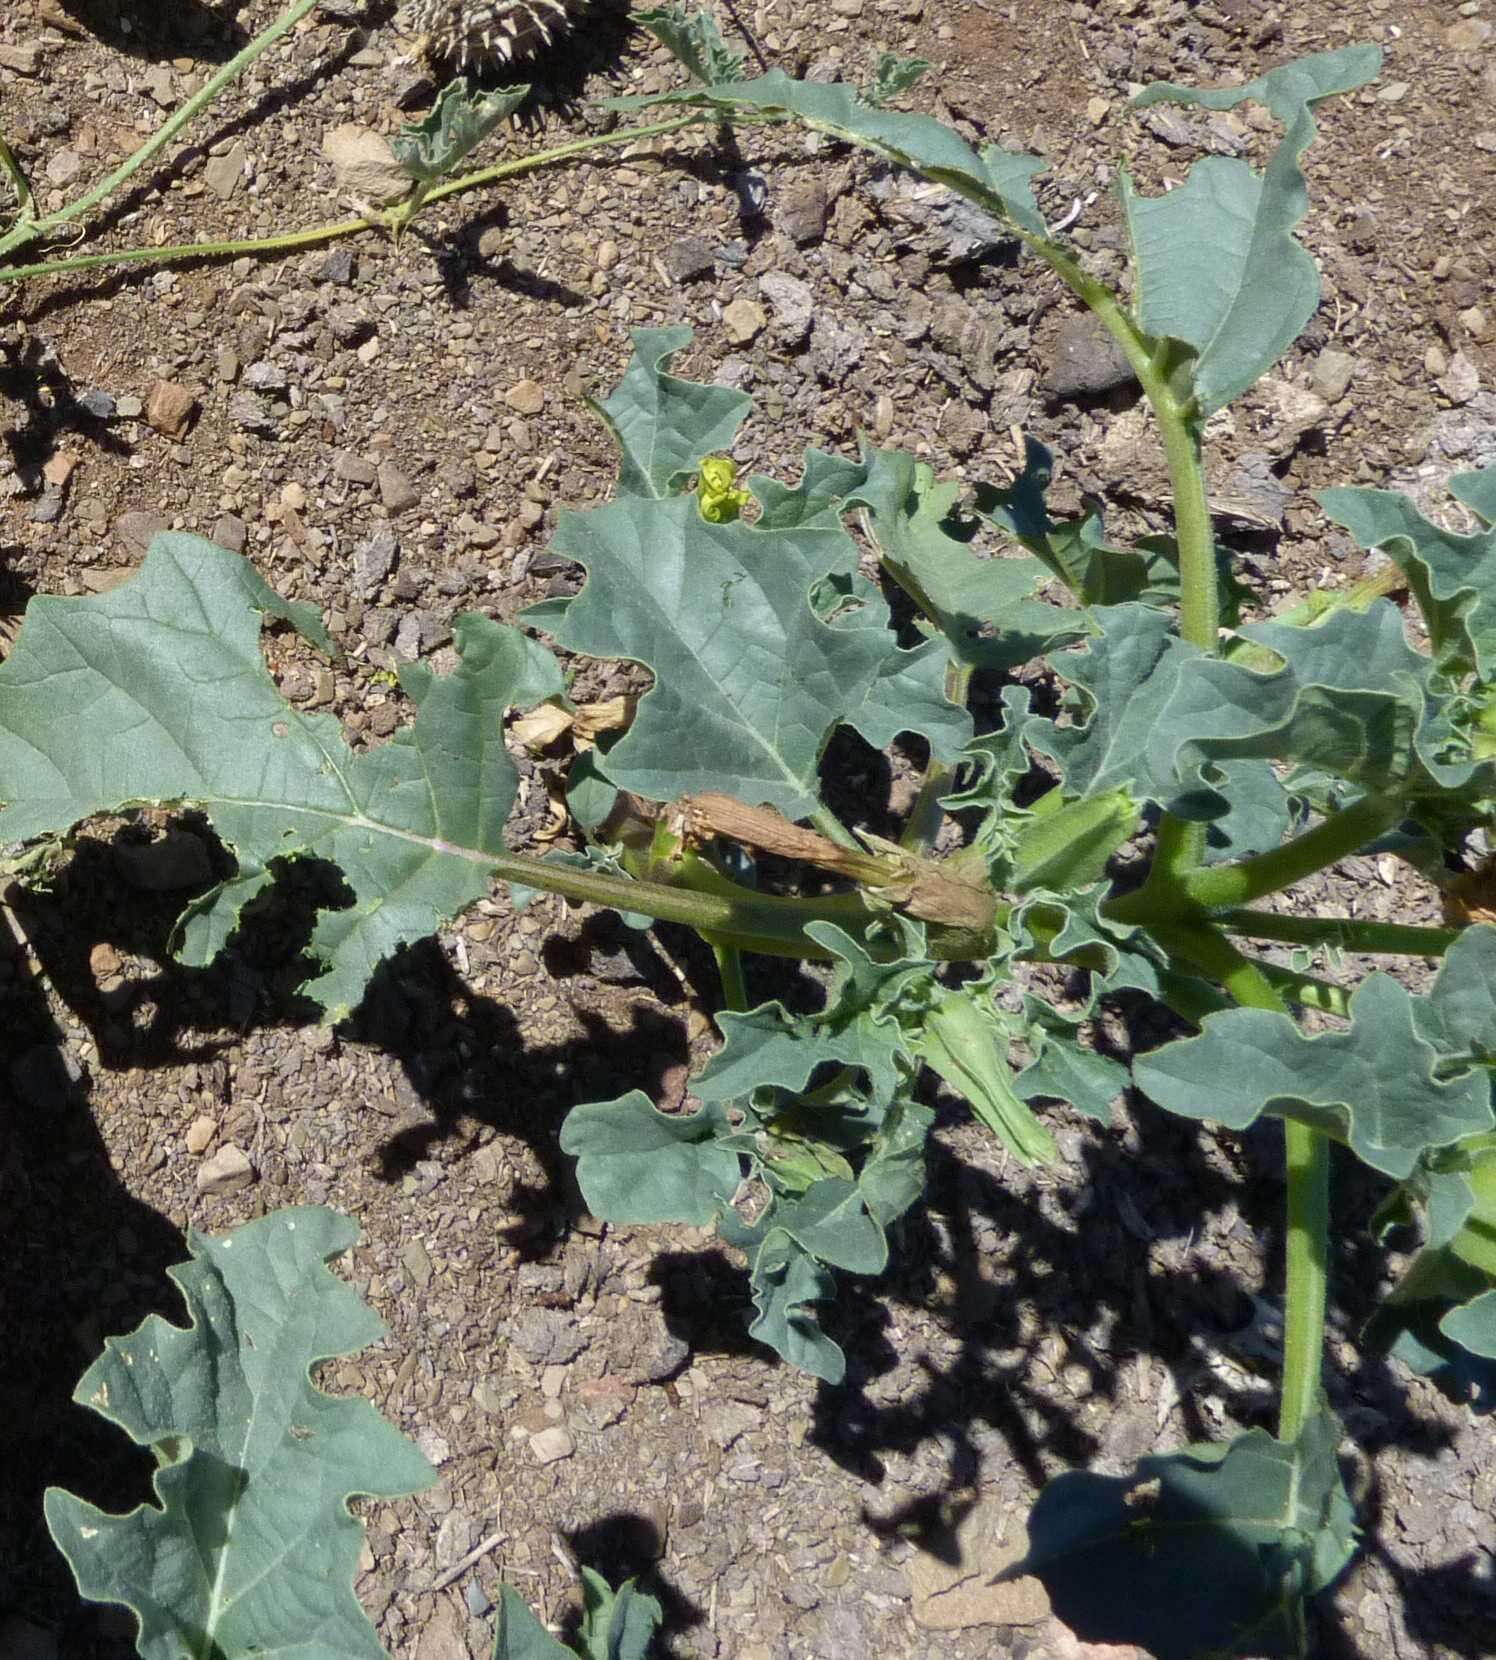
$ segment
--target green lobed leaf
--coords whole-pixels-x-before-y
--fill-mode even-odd
[[[354,1223],[323,1208],[302,1208],[270,1214],[218,1238],[189,1234],[192,1261],[168,1272],[183,1294],[192,1324],[184,1329],[152,1315],[128,1338],[111,1339],[73,1396],[157,1453],[156,1505],[113,1516],[57,1488],[46,1493],[46,1522],[87,1597],[128,1607],[139,1620],[138,1652],[150,1660],[179,1660],[180,1655],[262,1655],[338,1660],[384,1653],[352,1589],[364,1532],[346,1506],[353,1494],[396,1497],[425,1489],[436,1475],[420,1452],[361,1399],[334,1398],[312,1386],[310,1367],[364,1347],[384,1334],[383,1322],[325,1264],[351,1247],[359,1235]]]
[[[752,1292],[757,1313],[749,1333],[779,1353],[787,1362],[835,1386],[845,1377],[845,1357],[839,1346],[822,1331],[815,1305],[835,1297],[835,1283],[829,1272],[784,1229],[769,1229],[753,1261],[751,1273]]]
[[[931,67],[929,61],[916,57],[904,57],[888,51],[882,51],[877,59],[873,83],[863,94],[864,101],[871,106],[880,107],[903,95],[921,80]]]
[[[1474,669],[1483,681],[1496,676],[1496,531],[1489,527],[1470,535],[1458,535],[1428,521],[1403,493],[1356,487],[1318,491],[1316,498],[1330,518],[1348,530],[1363,550],[1384,550],[1408,576],[1409,583],[1426,622],[1435,656],[1451,669]],[[1463,473],[1450,481],[1451,494],[1479,513],[1482,503],[1496,513],[1496,466],[1481,472]]]
[[[728,1204],[740,1181],[739,1152],[720,1143],[734,1131],[720,1105],[709,1103],[691,1115],[661,1114],[639,1090],[613,1100],[579,1105],[568,1113],[559,1139],[562,1150],[577,1159],[577,1177],[588,1206],[595,1214],[620,1222],[678,1221],[698,1225],[711,1224]]]
[[[315,855],[337,865],[355,895],[349,909],[321,912],[309,948],[327,967],[306,988],[332,1023],[354,1007],[377,964],[403,944],[429,935],[489,891],[486,855],[500,852],[518,778],[502,741],[504,710],[562,692],[555,659],[518,632],[469,613],[454,625],[459,667],[442,679],[421,663],[401,666],[400,684],[417,709],[415,723],[382,747],[354,755],[335,718],[287,705],[266,670],[259,639],[262,615],[289,617],[306,627],[305,608],[287,607],[242,558],[196,536],[165,532],[154,539],[138,575],[110,593],[79,599],[34,598],[12,654],[0,667],[0,775],[5,793],[0,840],[21,841],[66,831],[88,817],[132,804],[160,802],[202,808],[240,863],[237,877],[191,905],[180,922],[181,956],[201,965],[222,945],[246,902],[269,881],[273,859]]]
[[[870,1212],[864,1195],[854,1182],[838,1178],[829,1178],[813,1183],[798,1199],[775,1208],[775,1227],[792,1237],[802,1250],[827,1265],[871,1276],[882,1272],[887,1263],[887,1243],[882,1229]]]
[[[708,524],[687,496],[664,502],[629,496],[593,512],[563,516],[554,546],[588,568],[589,580],[570,605],[556,637],[569,650],[644,663],[656,676],[631,728],[609,751],[602,768],[617,786],[661,802],[692,791],[721,790],[755,805],[770,804],[794,819],[808,815],[818,804],[817,771],[822,749],[836,725],[851,725],[878,748],[904,730],[924,734],[937,755],[953,758],[970,734],[970,717],[944,696],[944,654],[935,643],[909,651],[899,649],[881,604],[829,625],[811,608],[810,592],[829,575],[855,569],[856,546],[836,522],[818,522],[790,530],[767,530],[740,521]]]
[[[1208,1655],[1297,1656],[1305,1652],[1304,1603],[1335,1580],[1350,1559],[1357,1542],[1353,1511],[1337,1466],[1338,1423],[1326,1410],[1309,1419],[1297,1443],[1284,1443],[1255,1428],[1224,1446],[1206,1446],[1140,1459],[1134,1474],[1118,1477],[1069,1472],[1048,1483],[1029,1517],[1029,1554],[1003,1577],[1035,1575],[1042,1580],[1059,1618],[1085,1642],[1139,1645],[1157,1660],[1201,1660]]]
[[[1100,511],[1090,511],[1081,519],[1057,521],[1050,518],[1046,498],[1053,474],[1053,456],[1046,446],[1025,435],[1025,467],[1017,479],[1006,488],[979,487],[974,508],[979,515],[1025,547],[1085,605],[1120,604],[1137,598],[1150,580],[1150,564],[1139,552],[1111,547],[1105,541]]]
[[[1440,760],[1454,735],[1445,702],[1432,688],[1433,661],[1406,644],[1400,611],[1387,601],[1377,601],[1364,612],[1341,609],[1310,628],[1270,622],[1243,625],[1241,636],[1269,647],[1284,659],[1284,667],[1267,675],[1215,658],[1190,661],[1158,715],[1149,747],[1150,771],[1157,780],[1173,772],[1186,788],[1202,788],[1206,797],[1216,794],[1204,768],[1230,758],[1269,758],[1324,769],[1361,786],[1390,793],[1458,788],[1473,778],[1473,764]],[[1218,816],[1207,808],[1187,816]]]
[[[658,1600],[639,1591],[635,1579],[626,1579],[615,1593],[601,1574],[583,1566],[582,1572],[584,1607],[579,1637],[582,1660],[646,1660],[654,1633],[663,1621],[663,1612]]]
[[[902,1097],[889,1108],[874,1140],[871,1153],[858,1175],[858,1185],[870,1213],[885,1230],[923,1195],[926,1180],[925,1149],[935,1116],[932,1110]]]
[[[575,1652],[552,1636],[533,1612],[523,1597],[510,1585],[501,1586],[493,1660],[575,1660]]]
[[[443,178],[503,120],[519,108],[531,91],[528,85],[477,92],[465,76],[444,85],[428,115],[417,124],[407,124],[389,141],[397,162],[406,174],[418,182],[431,183]]]
[[[609,100],[609,108],[630,109],[667,105],[713,109],[729,120],[734,109],[769,118],[793,117],[812,128],[871,150],[896,164],[919,171],[1031,235],[1045,236],[1045,225],[1032,195],[1031,178],[1046,167],[1040,159],[989,146],[978,156],[952,129],[930,117],[882,110],[865,102],[855,89],[844,84],[798,81],[775,69],[762,76],[739,83]]]
[[[1454,475],[1449,482],[1449,491],[1467,507],[1488,527],[1496,525],[1496,465],[1487,465],[1481,469]]]
[[[1428,997],[1416,998],[1391,977],[1375,972],[1360,984],[1350,1000],[1350,1029],[1307,1038],[1287,1015],[1238,1008],[1207,1016],[1199,1036],[1164,1045],[1135,1060],[1133,1077],[1140,1088],[1169,1111],[1242,1129],[1263,1113],[1300,1121],[1346,1143],[1364,1162],[1393,1177],[1407,1178],[1424,1153],[1493,1127],[1489,1075],[1468,1055],[1442,1047],[1450,1041],[1468,1044],[1472,1037],[1448,1038],[1442,1025],[1452,992],[1440,984],[1463,976],[1473,951],[1496,964],[1491,941],[1479,941],[1445,962]]]
[[[1032,597],[1047,575],[1046,564],[1031,556],[981,558],[970,547],[977,523],[956,513],[960,486],[936,484],[932,469],[905,453],[866,450],[866,479],[848,490],[849,501],[863,506],[884,567],[916,600],[928,618],[944,634],[956,663],[1004,670],[1026,661],[1055,644],[1082,636],[1089,626],[1085,615]]]
[[[1092,609],[1090,615],[1098,635],[1077,649],[1052,655],[1048,660],[1058,675],[1084,692],[1090,715],[1085,724],[1062,727],[1033,716],[1022,733],[1029,744],[1057,761],[1067,796],[1088,797],[1124,790],[1141,799],[1166,800],[1178,793],[1170,754],[1154,759],[1157,727],[1186,667],[1201,655],[1198,650],[1180,639],[1168,614],[1136,603]]]
[[[1423,1219],[1424,1243],[1368,1323],[1363,1338],[1372,1349],[1390,1352],[1458,1400],[1477,1393],[1496,1400],[1496,1225],[1496,1134],[1474,1136],[1447,1150],[1426,1153],[1411,1176],[1381,1207],[1372,1230],[1382,1235],[1391,1226]],[[1496,1023],[1491,1001],[1496,963],[1496,930],[1484,925],[1463,935],[1452,949],[1466,959],[1441,968],[1440,980],[1455,994],[1443,1009],[1427,1011],[1429,1030],[1474,1057],[1485,1057]]]
[[[1208,157],[1194,164],[1184,184],[1157,198],[1141,198],[1123,174],[1122,199],[1134,250],[1137,320],[1149,335],[1181,341],[1194,350],[1193,385],[1202,417],[1223,407],[1248,388],[1296,338],[1318,306],[1321,286],[1315,261],[1292,233],[1307,211],[1308,199],[1300,159],[1317,134],[1312,108],[1322,98],[1362,87],[1380,71],[1381,52],[1373,46],[1353,46],[1308,56],[1239,87],[1200,89],[1154,82],[1134,99],[1135,108],[1165,101],[1225,110],[1247,99],[1265,103],[1285,125],[1284,136],[1262,176],[1236,158]]]
[[[634,353],[619,385],[607,402],[593,407],[609,428],[623,452],[618,487],[620,495],[662,499],[675,494],[702,459],[713,452],[730,448],[752,403],[747,395],[728,388],[681,379],[665,372],[664,365],[691,342],[695,332],[688,326],[632,330]]]
[[[895,1064],[902,1045],[898,1025],[859,1009],[817,1017],[792,1016],[777,1000],[741,1014],[728,1011],[717,1016],[724,1044],[692,1081],[692,1090],[702,1101],[726,1101],[749,1095],[756,1088],[770,1086],[801,1092],[817,1068],[829,1062],[860,1067],[868,1074],[875,1096],[888,1100],[897,1084]]]
[[[669,5],[636,14],[636,21],[658,39],[688,70],[696,79],[709,86],[739,81],[743,78],[744,56],[728,48],[712,15],[704,10],[689,15],[682,5]]]
[[[1018,1096],[1027,1101],[1045,1097],[1066,1101],[1100,1124],[1110,1123],[1112,1103],[1127,1089],[1130,1079],[1127,1067],[1059,1029],[1045,1029],[1039,1056],[1018,1074],[1013,1085]]]

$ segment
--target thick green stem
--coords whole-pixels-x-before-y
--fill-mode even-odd
[[[1283,1382],[1277,1435],[1284,1442],[1296,1441],[1320,1406],[1328,1273],[1330,1143],[1327,1137],[1306,1125],[1284,1121],[1287,1180],[1287,1234],[1285,1260],[1285,1317]]]
[[[1284,915],[1247,909],[1231,909],[1214,915],[1215,923],[1229,933],[1246,937],[1314,947],[1336,948],[1362,954],[1410,955],[1434,958],[1442,956],[1459,937],[1459,930],[1340,918]]]
[[[67,257],[0,269],[0,284],[119,265],[167,263],[182,259],[277,255],[297,251],[374,229],[394,230],[403,227],[399,206],[387,216],[351,218],[268,237],[182,244]],[[589,137],[487,167],[429,189],[420,201],[422,207],[466,191],[533,171],[592,149],[623,145],[700,124],[700,118],[693,115]]]
[[[43,218],[21,222],[0,239],[0,256],[46,235],[97,206],[151,160],[266,51],[310,12],[318,0],[295,0],[283,14],[262,33],[253,39],[115,170],[78,200]]]
[[[1341,610],[1364,612],[1376,600],[1407,588],[1407,575],[1398,565],[1388,564],[1344,591],[1321,590],[1268,619],[1275,623],[1304,627],[1318,626]],[[1238,637],[1221,654],[1240,667],[1269,673],[1279,666],[1280,658],[1268,646]]]
[[[743,970],[742,953],[736,946],[716,946],[714,952],[722,988],[724,1005],[727,1010],[735,1012],[745,1012],[749,1005]]]
[[[1299,1123],[1285,1122],[1287,1217],[1283,1380],[1278,1431],[1282,1441],[1296,1441],[1321,1403],[1329,1231],[1329,1138]],[[1238,1005],[1287,1014],[1285,1003],[1258,965],[1243,956],[1212,927],[1162,927],[1157,934],[1170,952],[1193,961],[1220,981]]]
[[[1369,795],[1323,819],[1317,826],[1279,847],[1234,864],[1182,872],[1166,885],[1146,885],[1134,893],[1106,903],[1102,910],[1111,920],[1142,925],[1200,915],[1227,907],[1239,907],[1283,889],[1351,855],[1397,822],[1403,812],[1398,804]]]
[[[835,961],[835,954],[803,933],[806,923],[829,920],[859,938],[877,917],[856,892],[805,900],[738,890],[728,895],[584,870],[527,856],[474,854],[499,879],[561,896],[572,901],[611,907],[693,927],[713,946],[730,946],[760,954],[823,961]],[[927,924],[927,945],[933,959],[959,962],[984,960],[995,947],[992,931]]]

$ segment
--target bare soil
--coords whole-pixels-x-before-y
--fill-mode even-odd
[[[676,1104],[710,1040],[710,966],[668,928],[657,947],[546,901],[516,916],[503,892],[383,971],[355,1021],[329,1033],[295,992],[318,873],[305,870],[210,972],[183,971],[166,948],[182,893],[132,886],[118,853],[156,823],[92,824],[51,891],[8,890],[0,933],[0,1338],[0,1654],[127,1655],[129,1619],[79,1603],[42,1523],[42,1489],[57,1482],[115,1509],[147,1498],[150,1461],[69,1397],[104,1336],[179,1307],[164,1274],[185,1240],[291,1203],[331,1204],[363,1227],[347,1271],[390,1326],[384,1343],[329,1368],[328,1387],[366,1394],[439,1464],[440,1485],[415,1500],[371,1507],[361,1593],[391,1653],[431,1660],[488,1653],[500,1578],[564,1623],[578,1560],[613,1575],[642,1572],[668,1608],[668,1654],[748,1660],[1100,1655],[1030,1608],[989,1602],[978,1625],[941,1631],[925,1595],[952,1523],[974,1510],[1018,1521],[1045,1479],[1072,1466],[1120,1473],[1141,1454],[1272,1422],[1282,1194],[1273,1135],[1229,1138],[1121,1101],[1109,1129],[1056,1111],[1062,1162],[1034,1177],[1012,1170],[947,1100],[931,1156],[929,1201],[903,1226],[885,1279],[847,1285],[828,1321],[851,1358],[847,1384],[827,1389],[747,1341],[742,1265],[691,1230],[607,1228],[585,1214],[555,1140],[567,1107],[636,1086]],[[397,247],[376,233],[300,255],[31,282],[0,301],[0,597],[13,625],[29,595],[100,593],[128,574],[163,524],[239,545],[280,591],[322,606],[345,653],[330,673],[269,639],[287,696],[337,713],[354,742],[380,742],[406,717],[387,670],[416,655],[443,663],[460,609],[504,617],[577,579],[546,547],[556,509],[606,499],[615,463],[583,394],[612,387],[637,325],[694,324],[685,372],[742,386],[758,400],[738,461],[793,478],[803,446],[848,447],[862,428],[961,479],[1004,477],[1020,426],[1057,450],[1061,507],[1099,495],[1120,534],[1164,526],[1162,468],[1127,389],[1056,395],[1078,351],[1060,288],[1001,241],[985,245],[911,181],[786,131],[717,146],[697,136],[553,169],[433,209]],[[1215,482],[1230,538],[1266,597],[1354,580],[1361,558],[1313,503],[1323,484],[1395,481],[1437,500],[1442,475],[1496,459],[1496,37],[1480,0],[1091,0],[765,1],[736,15],[768,64],[862,81],[883,46],[933,60],[915,101],[977,137],[1046,155],[1040,199],[1119,280],[1125,258],[1111,193],[1120,157],[1156,189],[1203,149],[1258,155],[1267,137],[1245,118],[1127,110],[1128,91],[1153,79],[1238,80],[1315,49],[1374,39],[1388,52],[1379,84],[1323,107],[1306,236],[1325,273],[1324,306],[1275,374],[1220,423]],[[1496,1654],[1496,1440],[1490,1423],[1355,1348],[1354,1333],[1389,1266],[1364,1232],[1379,1187],[1347,1167],[1338,1195],[1330,1395],[1360,1447],[1350,1463],[1366,1544],[1317,1617],[1325,1654],[1369,1660]],[[264,234],[344,215],[320,143],[342,121],[393,131],[433,90],[384,5],[340,2],[315,13],[88,230],[90,250]],[[109,168],[280,7],[275,0],[12,0],[0,16],[0,70],[0,128],[52,204]],[[535,112],[490,148],[515,155],[598,127],[594,97],[667,85],[675,70],[607,10],[537,68]],[[1305,897],[1352,914],[1431,918],[1430,891],[1357,860]],[[255,1179],[231,1195],[200,1192],[202,1162],[230,1143],[248,1155]],[[173,439],[142,418],[157,381],[192,394],[192,423]],[[846,750],[872,812],[901,782],[877,756]],[[518,843],[548,825],[543,770],[527,760]],[[809,325],[772,301],[776,273],[809,285]],[[762,305],[764,326],[735,341],[723,312],[738,298]],[[624,677],[597,664],[579,689],[606,696]],[[449,1569],[496,1531],[496,1545],[438,1591]]]

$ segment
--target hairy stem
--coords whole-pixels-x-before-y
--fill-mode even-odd
[[[1400,805],[1369,794],[1348,807],[1337,810],[1308,831],[1277,848],[1233,864],[1183,872],[1165,885],[1146,884],[1136,892],[1105,904],[1103,911],[1113,921],[1141,924],[1172,921],[1228,907],[1236,908],[1287,887],[1353,854],[1397,822],[1402,812]]]
[[[1287,1187],[1287,1216],[1283,1379],[1277,1436],[1285,1442],[1296,1441],[1321,1402],[1329,1230],[1329,1140],[1323,1134],[1304,1125],[1284,1121]],[[1162,927],[1157,934],[1168,950],[1190,960],[1219,980],[1238,1005],[1287,1014],[1285,1002],[1258,965],[1243,956],[1214,927]]]
[[[385,216],[348,218],[296,231],[257,238],[191,243],[67,257],[0,269],[0,283],[119,265],[167,263],[183,259],[278,255],[297,251],[375,229],[392,230],[403,225],[399,218],[403,203]],[[590,137],[492,165],[429,189],[421,199],[422,208],[450,196],[542,168],[595,148],[616,147],[701,123],[695,114]],[[0,238],[0,253],[7,244]]]
[[[1363,612],[1377,599],[1405,590],[1408,582],[1407,573],[1395,564],[1388,564],[1345,590],[1315,592],[1306,599],[1267,619],[1275,623],[1304,627],[1317,626],[1340,610]],[[1270,673],[1279,665],[1279,657],[1269,647],[1243,638],[1236,638],[1221,653],[1239,667]]]
[[[1342,949],[1361,954],[1395,954],[1436,958],[1443,955],[1459,937],[1459,930],[1317,916],[1290,916],[1245,909],[1230,909],[1214,916],[1215,923],[1230,934],[1294,944]]]
[[[724,1005],[727,1010],[735,1012],[745,1012],[749,1005],[743,970],[742,953],[736,946],[718,946],[713,948],[722,988]]]
[[[280,17],[235,56],[114,171],[75,202],[43,218],[20,223],[0,239],[0,256],[45,235],[94,208],[149,162],[267,50],[311,11],[317,0],[295,0]]]
[[[693,927],[713,946],[730,946],[760,954],[823,961],[835,960],[835,954],[805,934],[805,925],[814,921],[832,921],[855,937],[861,937],[876,917],[856,892],[803,900],[734,888],[733,893],[707,892],[655,881],[638,881],[600,871],[583,870],[521,854],[483,855],[483,860],[498,879],[558,895],[573,901],[611,907]],[[944,961],[982,961],[995,946],[992,930],[927,924],[927,945],[932,958]]]

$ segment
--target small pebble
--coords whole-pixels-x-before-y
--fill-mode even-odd
[[[529,1435],[530,1447],[538,1462],[544,1465],[562,1460],[572,1455],[575,1450],[575,1442],[569,1431],[558,1424]]]
[[[252,1184],[255,1178],[253,1168],[246,1154],[234,1144],[228,1143],[201,1164],[197,1172],[196,1185],[199,1192],[208,1195],[221,1195],[236,1192]]]
[[[531,379],[525,379],[512,386],[504,395],[504,400],[507,405],[521,415],[532,416],[540,414],[544,408],[545,398],[544,390],[539,383]]]

